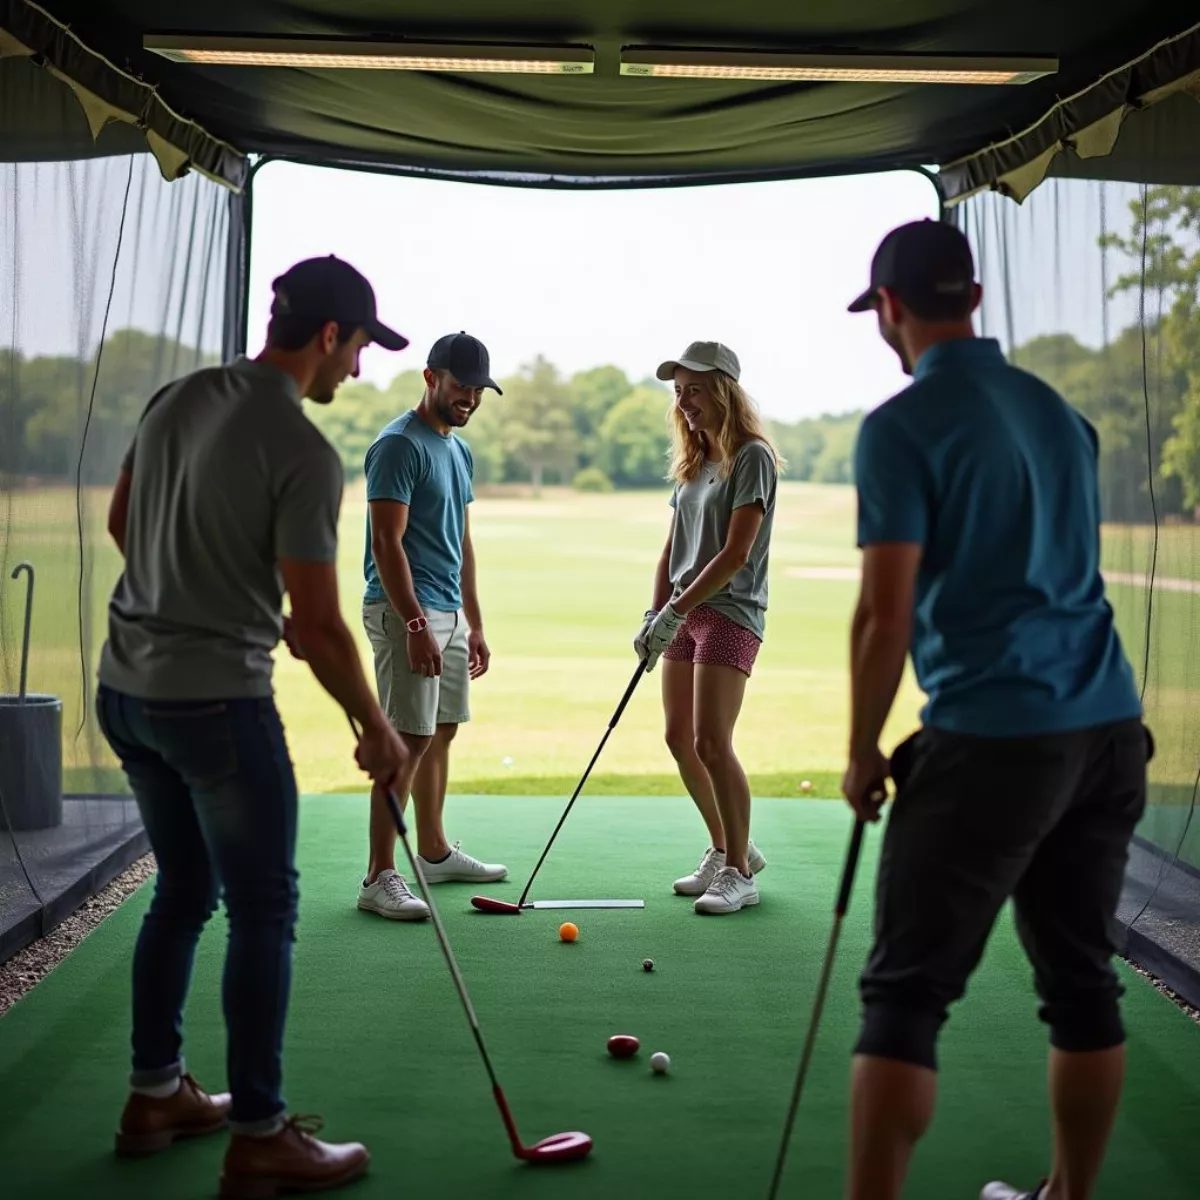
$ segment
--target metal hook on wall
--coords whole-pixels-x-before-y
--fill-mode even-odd
[[[16,580],[23,571],[28,574],[28,580],[20,672],[19,692],[21,703],[25,702],[31,626],[32,607],[35,582],[35,570],[30,562],[22,562],[12,571],[12,578]]]

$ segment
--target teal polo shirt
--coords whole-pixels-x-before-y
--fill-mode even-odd
[[[401,543],[411,569],[416,597],[424,610],[456,612],[462,605],[461,587],[466,508],[473,500],[473,460],[468,444],[452,432],[444,436],[431,428],[413,409],[386,425],[367,451],[365,462],[367,501],[394,500],[409,505],[408,523]],[[364,562],[366,604],[385,601],[386,597],[371,548],[371,521],[368,513]]]
[[[920,357],[911,385],[865,417],[855,447],[858,543],[913,542],[922,546],[911,649],[914,672],[928,699],[921,716],[928,725],[963,734],[1010,737],[1073,731],[1142,716],[1142,709],[1133,672],[1118,635],[1100,571],[1098,439],[1094,428],[1047,384],[1008,363],[995,339],[974,338],[940,343]]]

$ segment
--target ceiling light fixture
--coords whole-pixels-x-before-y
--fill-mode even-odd
[[[994,85],[1019,85],[1058,71],[1058,60],[1052,57],[976,56],[928,54],[868,54],[849,52],[811,53],[639,47],[623,47],[620,74],[635,77],[783,81],[878,82]]]
[[[233,36],[149,34],[142,41],[145,49],[175,62],[195,65],[433,71],[464,73],[585,74],[594,73],[594,50],[585,46],[547,46],[482,43],[440,43],[401,41],[352,41],[294,37],[278,38]]]

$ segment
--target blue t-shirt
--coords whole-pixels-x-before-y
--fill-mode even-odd
[[[920,357],[910,386],[864,418],[855,452],[859,544],[914,541],[922,546],[911,651],[916,677],[928,700],[921,717],[928,725],[964,734],[1010,737],[1076,730],[1142,716],[1134,675],[1115,628],[1100,572],[1098,442],[1094,428],[1045,383],[1007,363],[995,339],[972,338],[938,344]]]
[[[431,428],[413,409],[390,421],[367,450],[365,468],[368,501],[391,500],[409,505],[409,516],[402,543],[412,574],[417,598],[423,609],[456,612],[462,603],[461,579],[466,506],[474,500],[472,487],[473,461],[468,445],[454,433],[443,436]],[[374,603],[386,600],[372,551],[370,517],[368,512],[364,566],[366,583],[365,602]]]

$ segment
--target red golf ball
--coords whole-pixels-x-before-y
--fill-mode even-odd
[[[640,1044],[638,1038],[632,1035],[621,1034],[610,1037],[607,1043],[607,1049],[612,1056],[618,1058],[628,1058],[636,1054]]]

